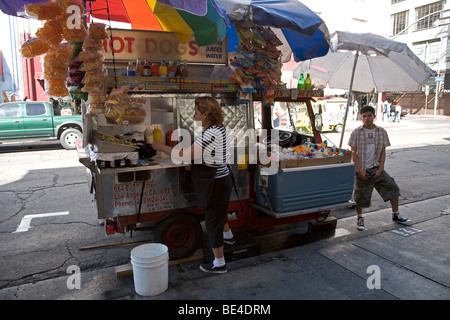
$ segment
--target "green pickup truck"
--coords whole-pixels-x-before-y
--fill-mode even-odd
[[[54,137],[60,140],[63,147],[67,149],[76,149],[75,141],[82,138],[82,115],[54,115],[53,109],[49,102],[23,101],[17,101],[0,104],[0,140],[39,138],[43,138]]]

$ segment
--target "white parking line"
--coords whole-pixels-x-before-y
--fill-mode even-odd
[[[54,216],[67,215],[70,213],[67,211],[63,211],[65,212],[61,212],[49,213],[39,214],[25,215],[22,219],[20,224],[17,229],[12,233],[22,232],[26,232],[30,227],[31,229],[31,220],[34,218],[38,218]]]

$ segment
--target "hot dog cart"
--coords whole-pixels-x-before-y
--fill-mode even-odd
[[[255,106],[261,106],[262,129],[272,129],[272,105],[257,91],[246,94],[244,100],[238,93],[239,86],[227,77],[217,77],[227,62],[226,54],[220,66],[190,64],[190,78],[172,78],[129,76],[113,76],[104,78],[107,93],[118,88],[127,88],[123,98],[134,111],[125,115],[119,124],[114,122],[103,113],[84,115],[84,138],[78,149],[80,161],[87,167],[87,176],[90,190],[96,201],[98,218],[104,219],[106,233],[123,232],[132,232],[144,227],[153,229],[154,241],[168,245],[171,260],[189,256],[203,244],[203,231],[200,223],[204,219],[203,212],[197,207],[189,164],[173,162],[171,158],[152,152],[147,139],[156,128],[162,132],[163,143],[179,143],[170,141],[172,130],[185,129],[194,137],[194,102],[197,97],[206,95],[215,97],[222,107],[225,117],[224,124],[228,131],[233,133],[230,167],[235,179],[235,187],[231,195],[228,218],[231,229],[252,230],[314,219],[324,219],[334,207],[349,206],[352,195],[354,179],[354,166],[350,159],[350,152],[305,159],[301,158],[280,160],[274,157],[278,144],[288,148],[301,148],[305,143],[309,147],[323,143],[317,125],[312,136],[305,136],[296,132],[280,131],[272,132],[273,137],[253,136],[255,124]],[[273,100],[285,103],[305,103],[312,123],[317,123],[311,104],[315,96],[321,96],[321,91],[286,89],[277,92]],[[257,158],[252,157],[252,152],[258,154]],[[263,160],[272,159],[269,165]]]

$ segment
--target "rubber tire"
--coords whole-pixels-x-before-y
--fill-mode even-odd
[[[335,132],[340,133],[343,131],[343,125],[341,124],[339,124],[335,126],[334,129]]]
[[[75,140],[80,139],[82,139],[82,134],[78,129],[72,128],[68,128],[62,132],[60,138],[60,142],[63,147],[68,150],[71,150],[76,148]]]
[[[153,231],[154,235],[154,242],[163,244],[167,246],[169,251],[169,260],[175,260],[185,258],[190,256],[203,244],[203,231],[198,218],[193,215],[184,213],[176,213],[161,221],[157,224]]]

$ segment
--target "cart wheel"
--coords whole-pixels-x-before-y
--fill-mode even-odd
[[[188,214],[181,214],[177,213],[170,216],[157,224],[154,230],[154,242],[165,244],[169,250],[169,259],[173,260],[185,258],[190,256],[201,246],[203,239],[203,233],[199,219],[192,215]]]

